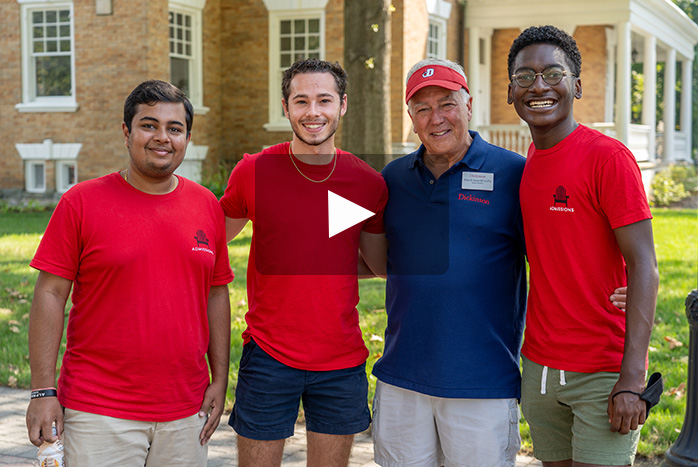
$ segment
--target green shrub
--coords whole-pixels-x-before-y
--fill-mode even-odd
[[[698,179],[695,166],[687,163],[677,163],[671,165],[659,172],[655,175],[651,185],[652,193],[651,206],[668,206],[692,195],[698,185]]]
[[[221,161],[215,169],[206,171],[202,175],[201,185],[212,191],[217,198],[220,199],[224,193],[226,187],[233,167],[234,167],[234,163]]]
[[[35,200],[31,200],[21,203],[10,203],[4,200],[0,200],[0,214],[11,213],[31,213],[51,211],[55,208],[55,203],[41,203]]]

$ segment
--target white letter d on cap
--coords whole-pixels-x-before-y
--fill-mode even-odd
[[[423,78],[427,78],[433,75],[434,73],[434,69],[432,68],[428,68],[422,75]]]

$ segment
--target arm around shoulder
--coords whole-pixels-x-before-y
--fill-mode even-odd
[[[388,243],[384,233],[375,234],[362,231],[360,235],[360,250],[359,273],[361,277],[368,277],[372,274],[379,277],[385,278],[387,274],[387,251]],[[362,271],[363,265],[367,266],[370,271]]]
[[[229,242],[237,236],[243,229],[249,220],[250,219],[244,218],[232,218],[225,216],[226,230],[226,242]]]

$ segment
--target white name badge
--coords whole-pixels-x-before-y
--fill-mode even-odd
[[[462,172],[462,189],[486,191],[493,191],[494,185],[494,173],[467,172]]]

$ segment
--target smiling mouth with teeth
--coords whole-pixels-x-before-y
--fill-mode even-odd
[[[529,101],[528,106],[532,108],[542,108],[551,106],[555,103],[554,102],[553,100],[545,100],[543,101],[536,101],[530,102]]]
[[[434,132],[433,135],[437,136],[441,136],[447,133],[448,131],[449,130],[444,130],[440,132]]]
[[[316,129],[320,128],[324,125],[323,123],[307,124],[308,123],[304,124],[305,127],[311,129]]]

